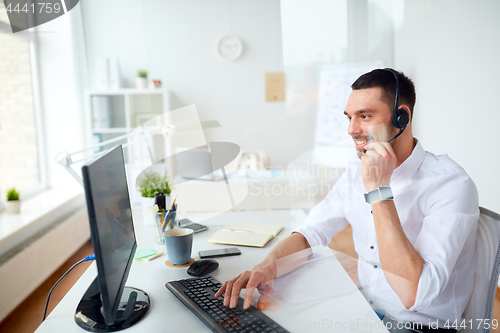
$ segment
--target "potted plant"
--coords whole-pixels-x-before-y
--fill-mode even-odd
[[[136,79],[136,85],[137,89],[146,89],[148,86],[148,72],[145,70],[139,70],[138,72],[138,76]]]
[[[141,202],[144,222],[148,225],[156,225],[155,218],[156,220],[156,214],[152,214],[148,212],[148,209],[153,208],[155,204],[155,193],[161,193],[165,194],[167,203],[171,202],[170,201],[170,197],[171,189],[167,175],[162,176],[158,173],[152,171],[144,174],[137,187],[141,194]]]
[[[20,205],[19,194],[14,187],[7,192],[6,212],[10,214],[15,214],[20,213]]]

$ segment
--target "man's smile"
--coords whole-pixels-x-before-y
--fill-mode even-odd
[[[354,140],[356,145],[356,148],[359,149],[365,146],[368,142],[368,140],[366,139],[362,140]]]
[[[354,143],[355,141],[356,149],[361,149],[366,145],[371,142],[375,140],[374,139],[371,135],[366,138],[360,138],[358,137],[354,138],[353,136]]]

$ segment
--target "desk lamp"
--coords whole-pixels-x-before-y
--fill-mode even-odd
[[[192,131],[198,131],[205,129],[220,127],[220,123],[215,120],[202,121],[196,120],[189,122],[180,122],[175,124],[146,125],[149,121],[141,125],[136,129],[124,135],[113,138],[87,148],[71,153],[64,151],[61,152],[56,155],[56,162],[63,166],[83,188],[83,182],[82,178],[71,166],[76,163],[82,162],[102,156],[114,148],[114,147],[86,156],[76,160],[72,158],[75,155],[100,148],[107,145],[126,139],[133,135],[137,135],[139,130],[142,134],[143,138],[122,145],[125,147],[137,143],[145,141],[148,151],[151,164],[155,164],[154,152],[148,139],[148,133],[151,137],[159,135],[166,139],[171,135],[185,133]],[[161,155],[162,154],[156,154],[156,156]]]

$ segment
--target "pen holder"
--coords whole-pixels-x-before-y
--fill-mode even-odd
[[[156,217],[156,223],[157,229],[155,235],[155,241],[160,244],[165,244],[162,227],[164,223],[163,221],[165,220],[166,214],[165,212],[157,212]]]
[[[155,237],[156,242],[160,244],[165,244],[165,242],[163,234],[165,230],[173,229],[178,226],[176,218],[176,211],[170,210],[166,212],[158,212],[156,217],[157,227],[157,233]]]

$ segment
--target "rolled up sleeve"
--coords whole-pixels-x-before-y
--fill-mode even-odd
[[[446,287],[450,280],[450,276],[455,268],[461,254],[466,252],[475,251],[475,240],[477,232],[477,223],[479,215],[477,187],[468,176],[462,173],[444,175],[428,189],[423,209],[426,211],[421,230],[414,244],[415,248],[424,260],[423,268],[419,279],[417,293],[414,305],[408,310],[413,311],[420,311],[428,308]],[[465,244],[470,248],[464,249]]]
[[[344,191],[347,184],[347,176],[345,172],[339,179],[323,201],[313,208],[303,224],[297,227],[293,232],[297,232],[303,235],[307,240],[312,249],[313,253],[317,251],[321,245],[327,246],[335,235],[346,227],[348,223],[345,217],[345,209],[344,204],[345,202]]]

